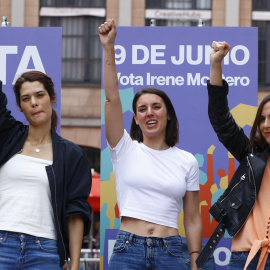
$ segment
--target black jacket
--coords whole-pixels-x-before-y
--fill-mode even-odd
[[[244,225],[253,208],[258,195],[265,168],[269,154],[269,147],[262,149],[254,142],[252,146],[252,153],[248,152],[249,139],[245,134],[242,128],[237,125],[230,112],[227,99],[228,91],[228,85],[226,81],[223,81],[223,86],[217,86],[211,85],[208,80],[208,87],[209,101],[208,112],[210,121],[220,141],[233,156],[240,162],[239,166],[230,182],[229,186],[215,204],[210,208],[210,212],[219,224],[212,235],[196,262],[198,267],[202,267],[217,245],[225,230],[232,236],[238,233]]]
[[[73,143],[64,139],[52,130],[53,156],[53,164],[45,167],[48,176],[55,222],[56,226],[58,246],[61,266],[63,266],[67,260],[69,255],[69,242],[67,222],[67,217],[74,215],[81,215],[84,220],[84,235],[88,235],[91,224],[91,207],[87,201],[90,191],[92,182],[91,169],[87,158],[82,149]],[[2,91],[2,83],[0,80],[0,168],[5,163],[13,156],[21,151],[28,134],[28,126],[17,121],[11,116],[10,111],[6,108],[7,102],[6,96]]]
[[[226,81],[223,81],[223,86],[217,86],[211,85],[208,80],[208,89],[209,101],[208,110],[209,118],[213,128],[217,135],[219,140],[225,147],[236,159],[240,164],[243,163],[253,171],[246,170],[250,178],[254,178],[255,184],[250,186],[250,190],[244,192],[250,192],[250,194],[245,194],[247,197],[255,192],[257,197],[261,183],[264,171],[269,154],[269,147],[262,150],[256,142],[253,143],[251,153],[248,152],[249,139],[244,132],[242,128],[238,126],[230,112],[228,105],[227,94],[228,96],[228,85]],[[253,205],[249,204],[244,207],[251,209]],[[247,164],[249,160],[251,163]],[[249,202],[254,204],[256,202]]]

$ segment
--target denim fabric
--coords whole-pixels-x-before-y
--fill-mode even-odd
[[[243,270],[249,253],[248,251],[243,251],[245,252],[232,252],[229,264],[227,270]],[[260,250],[255,256],[248,266],[247,270],[253,270],[257,268],[257,264],[260,256]],[[269,255],[265,265],[265,270],[270,270],[270,257]]]
[[[19,233],[8,232],[0,231],[0,269],[11,270],[58,270],[62,269],[60,266],[60,260],[59,256],[58,251],[57,241]]]
[[[199,269],[204,270],[216,270],[216,266],[213,254],[208,258],[209,259],[205,262],[207,263],[202,267]],[[185,256],[185,257],[189,258],[189,254],[188,247],[186,242],[183,242],[182,251],[184,252]],[[187,262],[188,268],[186,269],[190,270],[191,268],[190,260],[188,260]],[[203,244],[203,246],[202,249],[204,246]]]
[[[149,270],[177,270],[181,269],[186,270],[190,269],[190,259],[182,249],[183,247],[182,239],[179,235],[162,238],[154,237],[142,237],[125,231],[119,230],[109,265],[109,270],[140,270],[144,269]],[[214,268],[203,268],[206,269],[216,269]]]

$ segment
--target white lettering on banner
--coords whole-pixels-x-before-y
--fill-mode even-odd
[[[200,73],[196,73],[195,75],[191,73],[187,73],[187,85],[195,85],[199,86],[200,85],[206,86],[207,84],[207,80],[209,80],[209,77],[207,76],[202,76],[202,78]],[[223,75],[222,74],[222,78],[226,80],[228,82],[229,86],[236,86],[240,85],[243,86],[247,86],[250,84],[250,80],[249,78],[245,76],[241,77],[234,77],[230,76],[226,77]]]
[[[143,45],[133,45],[132,48],[132,64],[143,64],[147,63],[147,62],[149,59],[149,51],[147,47]],[[141,50],[143,53],[143,58],[139,60],[138,57],[138,50]]]
[[[34,69],[37,70],[45,73],[45,70],[38,51],[36,46],[26,46],[19,64],[13,80],[12,84],[14,84],[17,78],[24,72],[28,71],[33,70],[33,69],[27,69],[28,66],[31,58],[32,58]],[[18,46],[0,46],[0,79],[3,83],[5,86],[6,82],[7,58],[8,53],[9,54],[17,54],[18,52]]]
[[[243,65],[247,63],[250,57],[250,55],[249,51],[246,47],[241,45],[236,45],[238,46],[233,47],[230,54],[231,54],[231,59],[234,64],[239,65]],[[244,53],[244,57],[242,61],[237,60],[236,57],[236,53],[238,50],[242,50]]]
[[[6,69],[7,65],[6,62],[7,54],[17,54],[18,48],[17,46],[0,46],[0,79],[5,86],[6,82]]]
[[[128,76],[121,76],[121,72],[119,72],[118,74],[117,72],[118,80],[120,84],[125,86],[129,84],[132,85],[144,85],[143,78],[142,76],[134,76],[134,74],[132,73]]]
[[[187,52],[186,56],[187,60],[187,64],[188,63],[191,65],[198,65],[202,63],[203,61],[203,47],[202,45],[198,45],[197,48],[197,59],[195,60],[192,59],[192,45],[188,45],[186,46]],[[175,55],[171,57],[171,62],[176,65],[180,65],[184,63],[185,57],[185,45],[179,45],[179,55],[177,60]],[[210,55],[212,48],[211,46],[207,45],[205,46],[204,47],[204,54],[205,64],[208,65],[210,64]]]
[[[248,86],[250,83],[250,79],[247,77],[246,76],[242,77],[232,77],[230,76],[226,77],[223,75],[222,74],[222,78],[226,80],[227,81],[229,86],[237,86],[239,85],[244,86]]]
[[[34,70],[36,70],[46,73],[43,65],[38,51],[36,46],[26,46],[20,62],[16,73],[12,84],[14,85],[18,77],[24,72],[30,71],[33,70],[33,69],[27,69],[29,63],[31,58],[32,58],[33,63],[34,65]]]
[[[220,266],[225,266],[229,264],[231,253],[229,249],[225,247],[220,247],[216,249],[213,254],[214,256],[215,263]],[[224,252],[225,254],[225,260],[221,261],[219,257],[219,256],[221,252]]]
[[[124,62],[126,58],[126,52],[124,47],[120,45],[115,45],[115,62],[116,64],[120,64],[124,63]],[[117,52],[116,54],[117,50],[121,50],[120,51],[119,55]]]
[[[147,77],[146,84],[150,86],[150,85],[154,85],[156,84],[161,86],[166,85],[175,85],[182,86],[184,83],[184,78],[181,76],[173,77],[175,76],[153,76],[149,73],[147,73]]]
[[[203,76],[202,78],[200,73],[196,73],[194,77],[192,74],[193,73],[187,73],[187,85],[198,85],[196,86],[201,85],[206,86],[207,84],[207,80],[209,80],[209,77],[207,76]]]
[[[179,65],[183,64],[184,61],[185,47],[184,45],[180,45],[179,48],[179,56],[177,61],[176,56],[172,56],[171,58],[171,62],[175,65]]]
[[[164,45],[151,45],[151,64],[166,64],[166,61],[164,60],[157,60],[157,57],[164,57],[164,52],[157,52],[157,50],[163,50],[161,49],[165,50],[166,48],[166,46]]]
[[[205,65],[210,65],[210,55],[212,50],[212,46],[207,45],[206,47],[205,45],[205,51],[204,56],[205,54]]]
[[[146,46],[142,45],[133,45],[132,48],[132,64],[144,64],[148,62],[150,54],[148,49]],[[164,57],[164,52],[160,52],[157,50],[165,50],[167,46],[163,45],[151,45],[151,64],[166,64],[166,61],[164,60],[158,60],[157,57]],[[140,59],[138,59],[138,53],[139,49],[143,53],[143,57]]]
[[[201,45],[198,46],[197,53],[198,57],[197,55],[197,60],[193,60],[192,57],[192,47],[193,46],[189,45],[187,47],[187,62],[191,65],[198,65],[202,63],[203,56],[202,56],[203,54],[202,49],[203,51],[203,46]]]
[[[178,45],[178,55],[170,54],[170,60],[172,64],[177,65],[181,65],[185,62],[190,65],[199,65],[203,63],[206,65],[210,65],[210,56],[212,47],[208,45],[199,45],[195,46],[191,45]],[[167,56],[166,55],[166,45],[151,45],[150,49],[144,45],[132,45],[132,64],[141,65],[146,64],[150,60],[150,64],[155,65],[165,65]],[[224,58],[224,65],[228,65],[232,63],[239,66],[244,65],[248,62],[250,58],[250,54],[249,50],[246,46],[242,45],[235,45],[231,50]],[[116,64],[123,64],[127,57],[125,48],[120,45],[115,46],[116,53],[115,51]],[[236,56],[239,51],[242,55],[243,53],[243,58],[239,60]],[[120,49],[120,53],[116,52]]]
[[[163,85],[169,86],[173,85],[182,86],[185,84],[185,80],[183,76],[177,76],[169,75],[165,76],[159,75],[161,76],[152,75],[150,72],[146,73],[145,78],[140,75],[135,75],[132,73],[126,75],[122,75],[122,72],[117,73],[119,84],[123,86],[132,85],[130,86],[139,85],[137,86],[143,85],[154,86],[152,85],[165,86]],[[207,80],[209,80],[209,76],[202,76],[201,73],[187,73],[186,78],[186,86],[207,86]],[[250,85],[250,79],[246,76],[241,77],[239,76],[226,76],[222,75],[222,78],[226,80],[230,86],[236,86],[240,85],[244,87]]]

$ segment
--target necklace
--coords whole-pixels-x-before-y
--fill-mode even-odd
[[[40,151],[40,148],[36,147],[37,146],[39,145],[46,144],[52,141],[52,139],[49,140],[49,141],[34,145],[30,140],[28,136],[27,138],[30,143],[30,144],[36,148],[35,151],[37,153],[41,152]]]

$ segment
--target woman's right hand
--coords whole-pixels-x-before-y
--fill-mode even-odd
[[[211,58],[211,63],[214,64],[218,64],[222,62],[222,61],[229,51],[231,47],[229,44],[224,41],[225,42],[219,42],[213,41],[212,45]]]
[[[117,32],[116,27],[116,25],[114,19],[109,19],[108,21],[103,24],[98,28],[100,40],[102,44],[103,47],[110,46],[110,45],[114,45],[115,40]]]
[[[221,66],[222,61],[229,51],[231,47],[228,43],[224,42],[217,42],[213,41],[212,46],[213,49],[212,49],[210,57],[211,59],[210,78],[210,84],[219,86],[223,85],[222,76],[222,64]]]

